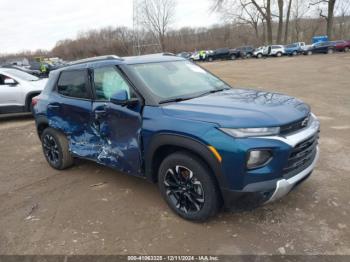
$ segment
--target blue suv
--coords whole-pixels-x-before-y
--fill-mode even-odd
[[[214,215],[224,206],[228,208],[244,203],[268,203],[285,195],[311,174],[318,158],[319,121],[311,112],[309,106],[297,99],[281,94],[245,89],[233,88],[206,70],[185,59],[167,54],[120,58],[115,56],[100,57],[77,61],[63,68],[51,72],[48,82],[43,92],[33,100],[36,125],[46,159],[53,168],[60,170],[70,167],[76,158],[88,159],[130,175],[141,177],[158,184],[162,196],[173,211],[187,220],[202,221]]]

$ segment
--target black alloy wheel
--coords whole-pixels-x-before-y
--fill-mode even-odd
[[[59,131],[49,127],[44,130],[41,135],[42,147],[44,155],[46,159],[50,166],[56,169],[61,170],[68,168],[74,164],[74,160],[70,152],[69,147],[69,143],[67,137],[63,133]]]
[[[197,155],[184,151],[178,151],[167,156],[160,165],[158,172],[158,185],[162,196],[172,210],[178,215],[185,219],[199,222],[204,221],[217,214],[222,204],[222,200],[217,181],[205,162],[202,161]]]
[[[192,171],[188,168],[183,166],[178,165],[173,168],[168,169],[165,174],[163,183],[164,183],[166,189],[166,193],[173,204],[176,208],[185,213],[191,213],[200,211],[202,209],[205,199],[203,187],[200,181],[194,176]]]
[[[59,150],[58,145],[54,137],[50,134],[46,134],[43,138],[43,148],[46,158],[51,165],[55,166],[59,163],[60,159],[60,154]]]

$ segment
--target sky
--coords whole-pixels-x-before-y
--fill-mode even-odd
[[[12,53],[27,50],[46,49],[50,49],[54,47],[57,41],[69,38],[75,38],[77,33],[93,29],[97,29],[108,26],[127,26],[131,28],[133,23],[132,20],[133,13],[132,0],[0,0],[0,53]],[[195,27],[208,26],[219,23],[218,15],[207,12],[210,8],[211,4],[211,0],[177,0],[176,15],[175,22],[171,27],[176,28],[187,26]]]

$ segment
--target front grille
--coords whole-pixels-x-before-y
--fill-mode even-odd
[[[313,160],[315,159],[317,147],[318,143],[319,135],[317,132],[315,135],[300,143],[295,146],[290,155],[286,166],[283,170],[284,176],[287,179],[299,173],[305,169],[312,164]]]
[[[293,133],[300,130],[301,129],[306,127],[307,126],[310,119],[310,116],[308,116],[304,118],[295,122],[281,126],[280,129],[280,134],[282,135],[286,135],[292,133]]]

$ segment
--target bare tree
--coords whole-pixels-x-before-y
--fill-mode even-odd
[[[143,0],[141,11],[142,21],[145,26],[157,39],[161,49],[163,52],[165,49],[165,38],[170,26],[173,21],[175,16],[175,12],[176,4],[175,0]]]
[[[338,18],[338,24],[339,30],[337,36],[339,39],[343,39],[348,37],[350,32],[349,27],[347,24],[347,19],[350,15],[350,1],[340,1],[336,2],[338,3],[335,8],[336,9],[335,12]],[[348,35],[345,34],[348,32]]]
[[[288,39],[289,29],[289,25],[291,12],[292,2],[294,1],[290,0],[289,1],[287,12],[286,19],[285,28],[284,43],[287,43]]]
[[[251,5],[256,9],[257,13],[259,13],[261,17],[265,22],[267,30],[267,40],[270,44],[273,40],[272,29],[272,21],[271,4],[271,0],[240,0],[241,6],[245,8],[246,8]],[[222,10],[222,7],[224,3],[230,1],[236,4],[238,0],[213,0],[214,4],[212,9],[218,11]]]
[[[337,0],[312,0],[312,2],[311,1],[310,6],[318,6],[320,13],[320,17],[322,17],[326,19],[327,23],[327,34],[330,40],[333,36],[333,30],[334,16],[334,12],[336,1]],[[327,15],[324,15],[323,12],[322,5],[327,5]]]
[[[260,38],[259,31],[259,25],[262,21],[262,17],[255,7],[248,2],[244,0],[237,0],[235,1],[224,1],[221,3],[216,3],[220,5],[213,6],[216,10],[222,17],[226,23],[232,23],[238,26],[241,25],[247,25],[251,26],[254,31],[256,39],[258,42]]]
[[[284,0],[278,0],[278,11],[279,9],[278,16],[278,26],[277,39],[277,43],[280,44],[282,39],[283,23],[283,19],[284,13],[283,15],[284,7]]]

